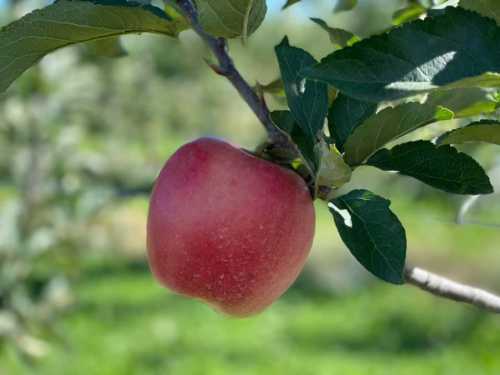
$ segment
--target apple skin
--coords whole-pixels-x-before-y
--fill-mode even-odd
[[[284,293],[295,280],[303,267],[311,248],[315,225],[315,214],[310,193],[303,179],[294,172],[254,156],[220,140],[209,138],[201,138],[181,147],[165,164],[155,184],[150,203],[147,231],[148,258],[151,270],[160,283],[176,293],[203,300],[225,314],[242,317],[259,313]]]

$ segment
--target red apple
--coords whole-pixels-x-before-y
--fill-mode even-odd
[[[223,141],[207,138],[202,138],[183,146],[167,161],[157,180],[151,197],[147,231],[147,241],[149,262],[153,273],[160,282],[174,292],[203,300],[224,313],[235,316],[248,316],[262,311],[286,291],[296,278],[303,267],[311,247],[314,233],[315,217],[311,196],[303,179],[293,172],[268,161],[262,160]]]

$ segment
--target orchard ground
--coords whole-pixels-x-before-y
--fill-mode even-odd
[[[0,361],[0,374],[177,374],[181,375],[244,374],[363,374],[368,371],[372,374],[498,374],[500,370],[500,319],[473,308],[437,299],[412,287],[398,287],[385,284],[368,276],[341,246],[336,234],[331,229],[331,219],[325,209],[320,209],[315,247],[306,271],[290,291],[267,311],[257,317],[241,320],[223,317],[201,303],[177,296],[158,286],[154,281],[143,258],[137,255],[101,256],[86,260],[81,280],[76,287],[77,305],[57,319],[55,330],[61,338],[55,340],[48,356],[33,364],[21,362],[12,350],[4,351]],[[413,223],[409,235],[411,258],[457,277],[493,286],[500,285],[500,277],[492,271],[500,259],[498,251],[499,229],[473,226],[460,227],[446,222],[452,212],[436,202],[413,207],[407,199],[395,199],[394,206],[404,221]],[[128,204],[127,213],[135,213],[135,223],[145,220],[146,200],[138,199]],[[477,238],[481,238],[481,248],[477,248]]]

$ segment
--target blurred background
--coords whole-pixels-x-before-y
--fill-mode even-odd
[[[212,73],[202,61],[209,53],[191,32],[184,32],[178,40],[149,35],[122,38],[128,56],[115,59],[103,57],[94,44],[57,51],[21,77],[0,99],[0,374],[173,374],[177,375],[256,374],[500,374],[500,318],[469,307],[438,299],[409,286],[390,286],[382,283],[365,272],[341,243],[329,213],[321,202],[317,206],[317,233],[312,254],[302,275],[292,288],[268,310],[254,318],[235,320],[220,315],[200,303],[177,296],[157,285],[148,271],[145,254],[145,233],[148,197],[152,184],[163,163],[181,144],[203,135],[220,136],[249,149],[264,139],[262,128],[228,83]],[[465,198],[445,194],[408,179],[362,167],[344,190],[362,186],[393,200],[392,207],[408,230],[409,262],[500,293],[500,196],[494,195],[479,199],[464,217],[465,224],[457,225],[455,218]],[[403,0],[361,1],[355,11],[332,14],[332,2],[309,0],[280,12],[283,1],[271,1],[265,23],[245,45],[234,40],[230,47],[238,67],[251,82],[267,83],[278,77],[273,48],[287,34],[292,44],[309,49],[318,58],[332,50],[327,34],[307,19],[315,16],[365,37],[390,27],[392,13],[406,4]],[[489,170],[496,186],[500,188],[498,149],[491,145],[467,149]],[[32,0],[2,3],[0,15],[3,24],[43,4]],[[432,137],[437,127],[425,128],[425,136]],[[280,107],[279,101],[270,100],[271,107]]]

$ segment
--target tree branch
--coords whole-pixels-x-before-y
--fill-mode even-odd
[[[198,21],[197,10],[191,0],[176,0],[176,4],[179,10],[188,21],[195,32],[209,48],[217,60],[217,65],[209,64],[216,73],[227,78],[245,101],[266,129],[270,142],[281,147],[298,152],[286,133],[282,132],[272,121],[269,110],[263,98],[259,97],[238,71],[228,53],[227,41],[223,38],[217,38],[204,31]],[[455,282],[444,277],[416,267],[406,267],[405,272],[406,281],[411,284],[440,297],[470,304],[500,314],[500,297],[480,289]]]
[[[496,313],[500,313],[500,297],[484,290],[474,287],[456,282],[439,275],[430,272],[420,268],[407,266],[405,269],[405,276],[407,282],[437,296],[473,305],[480,308]]]
[[[272,122],[270,114],[264,99],[259,97],[238,71],[228,53],[228,48],[227,41],[223,38],[216,38],[204,31],[198,21],[198,17],[196,8],[191,0],[177,0],[176,3],[180,11],[189,22],[192,28],[205,43],[217,59],[218,65],[210,65],[213,70],[218,74],[227,78],[245,101],[266,129],[270,142],[276,145],[289,149],[296,150],[291,143],[287,134],[282,131]]]

